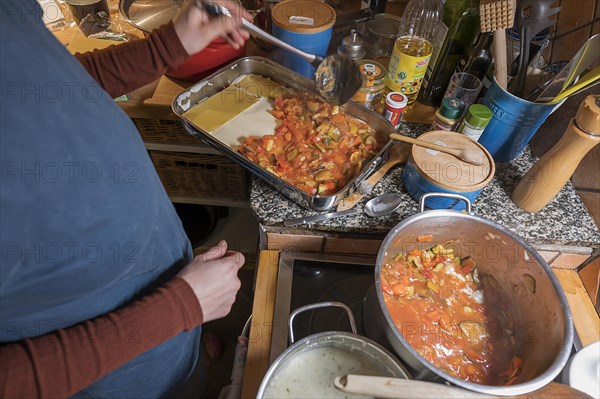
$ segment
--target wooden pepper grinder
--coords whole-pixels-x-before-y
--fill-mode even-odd
[[[513,192],[512,199],[518,207],[528,212],[538,212],[554,198],[571,177],[580,162],[589,151],[600,143],[600,95],[590,95],[585,98],[580,105],[576,115],[570,122],[560,141],[545,154],[541,158],[525,175],[518,184]]]

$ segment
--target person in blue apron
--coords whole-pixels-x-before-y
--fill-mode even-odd
[[[225,241],[196,259],[178,217],[158,177],[134,124],[112,99],[158,79],[168,68],[175,67],[219,36],[239,48],[249,36],[240,29],[240,18],[250,18],[246,11],[229,4],[235,18],[210,19],[198,6],[188,4],[175,20],[142,39],[73,57],[42,23],[42,9],[35,0],[1,0],[0,80],[0,161],[2,168],[0,199],[1,234],[0,297],[0,396],[96,397],[135,398],[198,396],[201,383],[202,360],[200,340],[201,324],[227,315],[240,286],[237,271],[245,261],[241,254],[228,250]]]

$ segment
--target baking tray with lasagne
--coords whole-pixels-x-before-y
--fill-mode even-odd
[[[328,104],[318,97],[314,82],[268,59],[260,57],[246,57],[237,60],[179,94],[172,103],[173,112],[181,118],[187,131],[213,147],[271,185],[278,191],[305,208],[318,211],[328,211],[346,196],[354,192],[362,180],[368,177],[386,159],[391,143],[389,133],[393,131],[392,126],[383,116],[350,102],[341,106]]]

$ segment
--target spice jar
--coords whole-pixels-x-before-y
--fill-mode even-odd
[[[484,105],[478,104],[473,104],[468,108],[467,113],[457,129],[458,132],[462,133],[473,140],[477,141],[490,121],[493,115],[491,110]]]
[[[371,60],[358,60],[356,64],[362,76],[362,85],[358,91],[353,95],[352,100],[369,109],[380,112],[381,108],[381,100],[385,86],[384,84],[384,80],[387,74],[387,69],[379,63]]]
[[[447,97],[442,100],[441,105],[435,114],[432,126],[432,130],[446,130],[451,131],[455,128],[464,109],[464,102],[458,98],[452,97]]]
[[[387,94],[385,101],[385,117],[390,121],[394,128],[394,129],[398,129],[401,122],[403,113],[408,103],[408,97],[401,93],[395,92],[391,92]]]

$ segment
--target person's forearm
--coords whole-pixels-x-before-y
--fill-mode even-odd
[[[190,286],[182,278],[175,278],[162,288],[122,309],[69,328],[58,330],[42,336],[0,346],[0,397],[6,398],[27,397],[67,397],[79,391],[113,370],[146,351],[184,331],[188,331],[201,324],[203,320],[202,310]]]
[[[74,54],[75,56],[95,80],[114,98],[132,91],[156,80],[170,68],[175,68],[188,58],[188,54],[183,47],[171,22],[152,32],[148,38],[133,41],[90,52]]]

